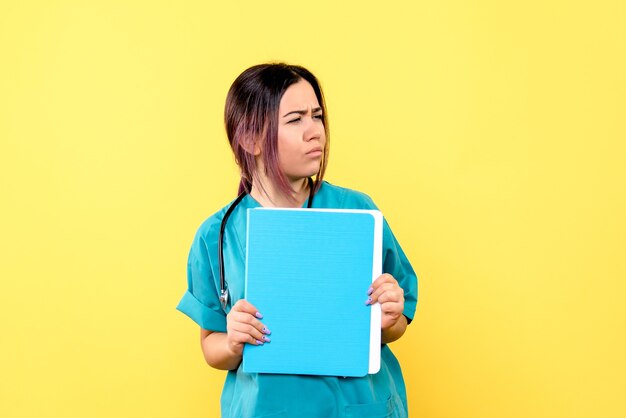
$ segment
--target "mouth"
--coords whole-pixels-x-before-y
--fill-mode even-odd
[[[307,152],[306,155],[311,156],[319,156],[323,153],[323,149],[320,147],[315,147]]]

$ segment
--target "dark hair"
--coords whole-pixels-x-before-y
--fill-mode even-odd
[[[225,124],[227,136],[240,170],[241,179],[238,192],[250,192],[253,178],[256,174],[256,162],[250,146],[255,141],[259,141],[263,144],[262,153],[266,174],[286,196],[292,196],[294,191],[279,166],[277,138],[280,101],[287,88],[304,78],[312,87],[322,110],[324,130],[326,135],[326,143],[322,160],[315,179],[314,190],[318,189],[322,182],[328,159],[329,137],[326,108],[322,90],[315,76],[304,67],[282,63],[268,63],[250,67],[238,76],[230,88],[227,96],[225,110]]]

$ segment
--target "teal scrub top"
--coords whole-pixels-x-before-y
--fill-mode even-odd
[[[395,356],[387,345],[383,345],[381,352],[381,368],[378,373],[356,378],[295,375],[244,373],[240,367],[227,373],[221,398],[221,417],[245,418],[250,417],[404,417],[408,416],[406,389],[400,366]],[[232,213],[228,220],[223,243],[225,275],[230,295],[226,311],[222,309],[219,299],[220,282],[218,260],[218,245],[220,224],[229,205],[208,218],[198,229],[191,247],[188,260],[188,288],[177,307],[204,329],[219,332],[226,332],[226,316],[232,305],[244,297],[244,282],[246,235],[246,210],[261,205],[247,194]],[[391,274],[404,290],[405,303],[404,314],[410,323],[415,312],[417,300],[417,276],[385,220],[383,232],[383,272]],[[370,197],[362,193],[323,182],[313,200],[313,208],[354,209],[377,209]]]

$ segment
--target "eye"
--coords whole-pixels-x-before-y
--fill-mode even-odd
[[[293,119],[288,121],[287,123],[292,123],[300,121],[302,119],[299,117],[295,119]]]
[[[319,115],[316,115],[313,117],[319,120],[323,120],[323,114],[317,114]]]

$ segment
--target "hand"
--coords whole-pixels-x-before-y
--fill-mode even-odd
[[[381,325],[382,331],[395,325],[401,316],[404,309],[404,291],[392,275],[385,273],[377,278],[373,283],[369,291],[370,296],[366,304],[380,303],[382,312]]]
[[[227,342],[229,349],[238,355],[242,355],[245,343],[256,345],[261,345],[271,340],[266,336],[271,332],[259,320],[262,316],[255,307],[244,299],[239,299],[231,309],[227,317]]]

